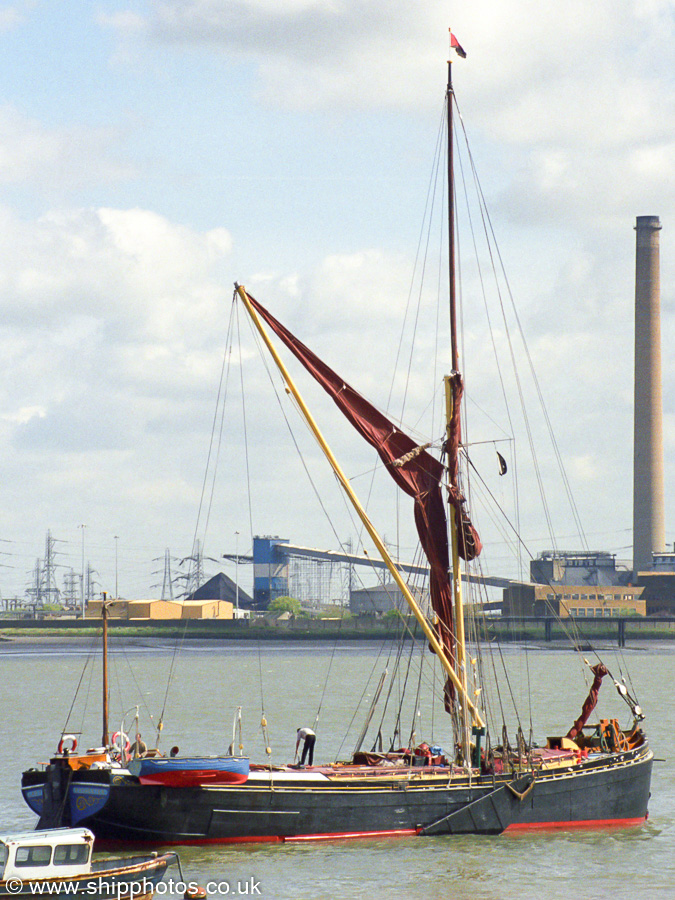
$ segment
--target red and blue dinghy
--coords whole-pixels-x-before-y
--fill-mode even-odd
[[[142,784],[158,784],[177,787],[217,784],[240,784],[248,781],[250,761],[247,757],[219,756],[208,756],[206,757],[177,757],[167,758],[159,757],[135,759],[128,764],[129,771],[138,777]]]

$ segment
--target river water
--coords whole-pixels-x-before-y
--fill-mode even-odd
[[[220,884],[220,896],[248,895],[273,900],[376,897],[382,900],[548,898],[588,896],[595,898],[662,898],[675,895],[675,778],[669,746],[675,729],[675,709],[671,697],[675,680],[675,645],[648,643],[627,647],[619,658],[611,651],[601,654],[614,674],[628,672],[647,718],[644,724],[656,756],[649,822],[641,828],[600,832],[564,832],[492,837],[405,838],[282,845],[179,847],[186,879]],[[352,642],[326,643],[185,641],[179,649],[166,639],[112,639],[110,668],[111,732],[120,728],[125,712],[139,702],[142,738],[153,744],[153,724],[167,701],[160,747],[165,750],[177,743],[184,754],[223,753],[232,739],[233,711],[241,705],[245,752],[260,761],[265,757],[259,720],[265,712],[273,763],[292,761],[296,727],[314,724],[318,710],[316,763],[350,755],[366,713],[352,718],[359,701],[369,703],[390,651],[384,644]],[[7,832],[32,829],[36,819],[23,801],[19,790],[21,770],[47,760],[54,751],[79,686],[67,730],[82,733],[85,745],[97,745],[101,735],[100,660],[92,639],[17,638],[0,642],[0,788],[1,830]],[[531,705],[535,741],[566,730],[577,715],[587,688],[577,656],[565,648],[506,647],[510,691],[520,703],[523,729],[528,732]],[[440,707],[422,703],[404,708],[403,722],[415,721],[418,738],[443,742],[446,724]],[[627,711],[606,679],[601,696],[604,711],[628,724]],[[126,731],[133,731],[133,712],[124,720]],[[421,686],[434,687],[425,672]]]

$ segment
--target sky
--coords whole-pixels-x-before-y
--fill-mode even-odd
[[[0,459],[0,595],[23,596],[49,531],[55,542],[58,581],[90,562],[100,588],[130,598],[160,595],[166,549],[175,560],[187,558],[198,536],[208,558],[251,549],[251,534],[279,534],[297,543],[333,550],[357,532],[324,467],[314,474],[317,451],[301,431],[300,442],[314,481],[293,457],[293,441],[245,322],[231,318],[233,282],[239,281],[380,407],[386,407],[421,231],[444,94],[450,25],[468,54],[452,66],[455,89],[509,282],[588,545],[630,558],[632,537],[632,418],[635,216],[660,215],[666,495],[675,483],[675,368],[671,356],[675,287],[675,9],[672,0],[547,4],[525,0],[411,4],[393,0],[135,0],[112,2],[24,0],[0,5]],[[468,267],[462,314],[469,408],[486,413],[475,443],[500,441],[510,429],[477,397],[500,393],[485,357],[489,336],[473,317],[479,305],[476,270]],[[421,387],[437,337],[432,325],[420,325],[403,418],[419,431],[430,399]],[[521,534],[533,554],[552,546],[523,453],[517,467]],[[310,386],[354,483],[371,494],[372,452],[358,448]],[[415,553],[408,506],[370,497],[375,523],[406,559]],[[548,510],[560,547],[581,547],[560,488],[552,486]],[[486,521],[486,560],[495,575],[507,571],[500,532]],[[514,491],[515,470],[500,481],[486,456],[489,489],[506,502]],[[223,360],[229,377],[223,427],[215,412]],[[666,540],[675,541],[675,512],[666,502]],[[235,387],[245,384],[246,426]],[[243,343],[227,342],[231,320]],[[323,511],[330,503],[338,511],[331,525]],[[404,381],[393,375],[399,406]]]

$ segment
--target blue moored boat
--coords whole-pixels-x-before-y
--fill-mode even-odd
[[[169,758],[157,757],[136,759],[131,761],[128,766],[129,771],[138,777],[142,784],[159,784],[178,787],[214,784],[241,784],[248,780],[250,760],[246,757],[218,756],[207,757],[173,757]]]

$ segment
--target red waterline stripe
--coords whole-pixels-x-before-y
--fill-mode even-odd
[[[325,841],[347,839],[372,838],[400,836],[414,836],[419,833],[418,829],[401,829],[397,830],[391,830],[364,832],[329,833],[314,835],[302,835],[283,838],[284,842],[309,841]]]
[[[326,841],[352,839],[374,839],[383,837],[414,836],[419,834],[419,828],[367,832],[323,833],[314,835],[282,836],[277,835],[212,838],[183,839],[164,841],[133,841],[134,845],[145,844],[156,846],[163,844],[195,845],[294,842]],[[543,823],[520,823],[507,826],[504,833],[531,831],[582,829],[596,829],[610,827],[622,828],[642,826],[647,819],[648,815],[644,817],[627,819],[571,821]],[[126,840],[108,840],[96,841],[100,849],[115,848],[125,845]]]
[[[414,836],[419,833],[418,829],[400,829],[392,830],[365,832],[323,833],[315,835],[281,836],[275,835],[211,838],[181,839],[168,841],[132,841],[137,846],[143,844],[158,846],[162,844],[200,845],[286,842],[327,841],[349,839],[360,839],[403,836]],[[97,841],[97,846],[112,848],[126,844],[123,840],[117,841],[109,840],[107,841]]]
[[[647,816],[627,819],[592,820],[574,821],[550,822],[524,823],[518,823],[507,826],[504,833],[509,832],[553,830],[562,829],[566,830],[573,829],[594,829],[610,827],[615,827],[620,828],[641,826],[646,821]]]

